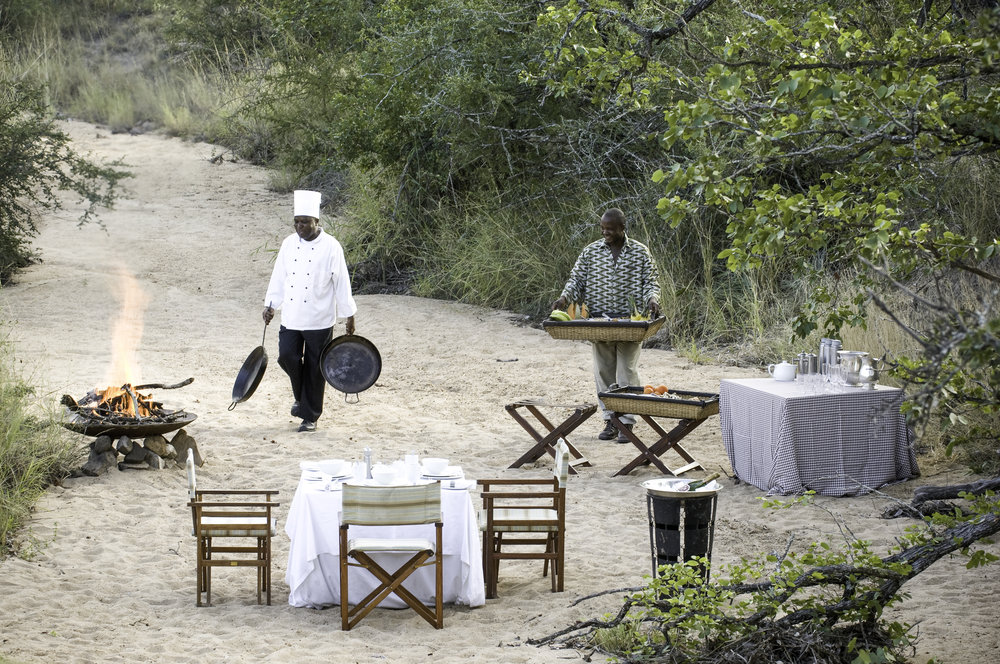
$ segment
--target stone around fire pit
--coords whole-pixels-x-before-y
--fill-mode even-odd
[[[181,428],[169,443],[163,435],[151,435],[143,441],[134,440],[126,436],[120,436],[113,442],[110,436],[102,435],[97,437],[90,444],[89,458],[75,475],[97,476],[107,472],[112,467],[117,465],[120,470],[136,469],[141,470],[153,469],[157,470],[177,465],[176,458],[186,458],[188,448],[193,450],[196,464],[201,467],[204,462],[199,452],[195,439]],[[125,457],[119,462],[119,453]]]

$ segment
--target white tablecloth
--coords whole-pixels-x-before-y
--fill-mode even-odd
[[[811,488],[819,494],[837,496],[862,494],[885,484],[918,476],[919,472],[904,417],[899,410],[903,394],[901,390],[880,385],[874,390],[843,387],[834,392],[811,393],[809,388],[798,382],[783,382],[766,379],[722,379],[720,387],[720,424],[724,443],[734,472],[741,479],[773,495],[795,494]]]
[[[289,587],[289,604],[298,607],[320,608],[340,604],[339,533],[342,491],[338,489],[326,491],[324,482],[306,482],[303,474],[291,503],[285,528],[290,541],[286,580]],[[474,506],[468,490],[442,488],[443,533],[443,602],[477,607],[486,603],[478,525]],[[392,527],[350,527],[350,537],[424,537],[434,541],[434,525]],[[434,567],[428,566],[413,573],[403,585],[426,604],[434,604]],[[350,568],[348,604],[353,605],[372,591],[379,584],[366,569]],[[410,555],[396,554],[378,554],[373,556],[380,564],[388,564],[394,556],[404,562]],[[405,604],[391,593],[379,606],[401,609]]]

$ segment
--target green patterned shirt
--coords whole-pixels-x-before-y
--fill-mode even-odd
[[[574,266],[561,294],[569,303],[586,303],[591,318],[603,314],[613,317],[628,317],[632,312],[632,302],[642,312],[651,298],[659,300],[659,277],[656,265],[647,246],[626,236],[625,242],[617,261],[613,259],[611,250],[603,239],[594,242],[583,249]]]

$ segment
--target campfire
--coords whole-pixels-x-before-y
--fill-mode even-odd
[[[154,400],[151,395],[141,393],[140,390],[157,388],[162,389],[178,388],[193,382],[193,378],[173,385],[153,384],[134,386],[128,383],[118,387],[96,388],[78,401],[69,395],[63,395],[61,402],[75,417],[70,421],[80,423],[91,423],[96,426],[105,425],[113,425],[123,427],[134,425],[168,424],[180,421],[186,423],[191,416],[182,410],[173,411],[164,409],[163,404]]]
[[[111,283],[112,291],[121,304],[121,309],[112,327],[111,341],[112,361],[104,384],[110,387],[94,389],[78,400],[69,395],[63,395],[61,401],[68,411],[63,426],[74,432],[95,437],[90,444],[90,456],[80,472],[86,475],[99,475],[116,464],[120,470],[150,468],[159,469],[174,465],[179,455],[183,459],[189,449],[193,449],[197,464],[201,463],[195,441],[183,428],[195,420],[196,416],[182,410],[170,410],[154,399],[148,390],[180,388],[193,382],[193,377],[171,386],[157,383],[136,385],[138,372],[137,349],[142,336],[144,311],[150,299],[135,278],[124,266],[120,264]],[[169,443],[164,434],[176,431]],[[124,461],[118,462],[118,454],[124,455]]]
[[[195,441],[182,428],[196,419],[195,415],[182,410],[169,410],[142,390],[178,388],[193,382],[193,377],[174,385],[152,384],[134,386],[128,383],[118,387],[96,388],[79,400],[64,394],[60,402],[67,408],[69,418],[62,423],[66,428],[78,433],[95,437],[90,446],[90,457],[81,472],[87,475],[99,475],[115,464],[122,470],[129,468],[161,468],[172,464],[179,454],[193,447],[196,459],[200,460]],[[162,434],[178,431],[169,443]],[[118,454],[124,455],[124,461],[118,462]]]

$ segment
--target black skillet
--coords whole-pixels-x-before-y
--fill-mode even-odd
[[[354,394],[356,403],[359,393],[374,385],[381,372],[381,358],[377,347],[369,340],[359,335],[346,334],[337,337],[328,342],[321,354],[320,364],[322,373],[327,382],[336,389],[345,393],[345,402],[349,394]]]
[[[241,367],[233,386],[232,395],[232,403],[227,410],[233,410],[237,404],[250,398],[259,385],[267,366],[268,358],[263,344],[266,336],[267,324],[265,324],[264,333],[262,337],[261,345],[252,350]]]

